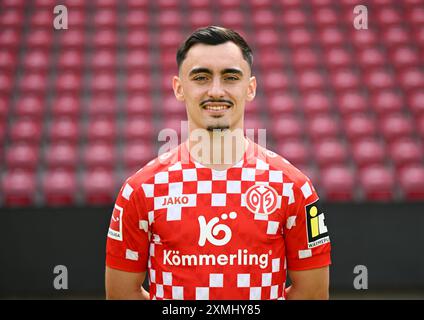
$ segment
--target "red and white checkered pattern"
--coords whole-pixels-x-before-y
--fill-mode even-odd
[[[189,154],[184,144],[152,161],[125,182],[115,203],[122,208],[122,230],[115,230],[119,224],[111,224],[112,234],[122,234],[122,241],[109,236],[107,247],[107,263],[110,267],[133,272],[148,271],[151,299],[285,299],[284,291],[287,268],[301,270],[328,265],[330,261],[330,243],[308,248],[305,206],[317,200],[318,196],[309,180],[287,161],[274,153],[250,142],[242,161],[223,171],[214,170],[190,159]],[[272,208],[269,212],[262,208]],[[253,189],[257,193],[248,193]]]

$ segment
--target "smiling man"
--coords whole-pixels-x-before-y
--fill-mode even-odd
[[[245,104],[255,98],[256,80],[252,73],[252,51],[242,37],[232,30],[213,26],[197,30],[185,40],[177,52],[178,75],[173,78],[173,87],[176,98],[186,104],[189,138],[176,148],[152,161],[125,181],[118,195],[108,233],[106,263],[106,296],[112,299],[328,299],[330,254],[330,242],[323,212],[320,207],[317,194],[309,179],[285,159],[251,141],[244,136],[243,123]],[[140,286],[149,274],[149,293]],[[287,273],[292,283],[290,287],[285,286]]]

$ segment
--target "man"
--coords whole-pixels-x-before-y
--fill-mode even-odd
[[[245,138],[243,131],[243,118],[245,103],[254,100],[257,80],[251,75],[252,51],[242,37],[232,30],[214,26],[196,30],[182,45],[176,54],[180,74],[172,79],[176,99],[186,102],[189,138],[176,148],[152,161],[127,180],[120,190],[113,213],[107,241],[106,276],[106,296],[111,299],[328,299],[330,252],[330,244],[323,214],[320,210],[317,194],[308,178],[283,158]],[[149,293],[141,287],[147,272],[149,276]],[[292,286],[285,288],[286,272],[290,277]]]

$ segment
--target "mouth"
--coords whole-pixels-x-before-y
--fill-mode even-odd
[[[227,110],[231,108],[231,106],[229,105],[204,105],[202,108],[205,110],[213,112],[219,112]]]

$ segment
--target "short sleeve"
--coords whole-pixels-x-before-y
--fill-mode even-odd
[[[147,264],[149,243],[148,216],[146,210],[143,191],[140,187],[135,190],[133,186],[127,180],[122,187],[118,195],[114,206],[107,236],[106,251],[106,265],[111,268],[131,272],[143,272],[147,270]]]
[[[283,228],[283,233],[285,241],[286,249],[287,268],[290,270],[307,270],[326,266],[331,264],[331,258],[330,254],[331,248],[329,235],[327,227],[325,223],[325,214],[319,203],[319,198],[311,182],[307,179],[305,182],[294,188],[295,202],[287,211],[286,222]]]

